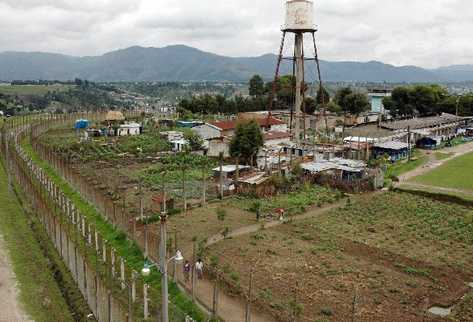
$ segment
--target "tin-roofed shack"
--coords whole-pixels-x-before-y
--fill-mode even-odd
[[[365,163],[361,161],[338,158],[336,158],[329,160],[322,160],[303,163],[300,165],[304,173],[304,179],[313,183],[332,186],[331,187],[350,192],[369,191],[376,189],[382,186],[384,180],[382,171],[374,169],[368,169]]]
[[[394,162],[400,160],[407,158],[409,154],[409,150],[411,147],[406,143],[398,141],[387,141],[389,142],[377,143],[373,144],[373,153],[375,158],[382,157],[386,155],[389,156],[390,161]]]

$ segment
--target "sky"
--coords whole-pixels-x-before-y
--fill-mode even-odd
[[[284,21],[284,1],[280,0],[0,0],[0,51],[33,51],[54,52],[78,56],[99,55],[114,50],[132,46],[159,47],[176,44],[184,44],[218,54],[232,56],[254,56],[277,52],[281,35],[280,28]],[[315,0],[315,22],[318,27],[317,39],[320,59],[335,61],[368,61],[375,60],[396,65],[415,65],[425,67],[435,67],[454,64],[473,64],[473,3],[469,0]]]

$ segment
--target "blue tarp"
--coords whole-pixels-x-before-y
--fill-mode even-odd
[[[81,120],[76,120],[74,128],[77,129],[85,129],[89,127],[89,121],[84,119],[79,119]]]

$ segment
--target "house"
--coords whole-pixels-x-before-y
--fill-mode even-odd
[[[252,119],[248,119],[228,120],[211,122],[210,124],[219,129],[221,137],[226,136],[233,136],[235,132],[237,125],[241,122],[245,122],[253,120],[260,126],[262,130],[266,132],[273,131],[283,132],[287,132],[287,124],[281,120],[275,118],[271,116],[267,117],[261,117]]]
[[[177,127],[186,128],[192,129],[193,128],[200,125],[204,124],[203,122],[197,121],[177,121],[176,123]]]
[[[133,122],[129,123],[126,123],[119,126],[117,130],[117,136],[133,136],[140,135],[142,132],[142,127],[140,124]]]
[[[320,174],[324,173],[334,177],[342,181],[351,181],[357,179],[362,179],[364,175],[366,169],[366,165],[364,162],[360,161],[338,158],[335,158],[330,160],[326,160],[314,161],[305,163],[301,163],[301,167],[306,174],[313,175]]]
[[[193,127],[192,130],[195,132],[204,140],[209,140],[216,139],[221,137],[221,129],[217,127],[214,125],[207,123]]]
[[[211,171],[213,171],[215,180],[219,183],[220,179],[220,175],[222,174],[223,186],[223,191],[234,191],[235,187],[234,183],[238,168],[238,176],[245,176],[250,171],[251,167],[243,165],[229,165],[224,165],[221,170],[218,166]]]
[[[371,112],[379,113],[381,114],[385,114],[385,108],[383,103],[383,99],[386,97],[391,97],[392,93],[393,92],[389,89],[384,89],[374,88],[368,90],[368,97],[370,102],[371,108]]]
[[[215,178],[219,178],[220,177],[220,173],[222,173],[223,177],[223,179],[232,179],[236,177],[237,167],[238,169],[239,175],[243,175],[243,173],[248,172],[251,168],[250,166],[242,165],[231,165],[224,165],[221,170],[219,166],[213,169],[212,169]]]
[[[182,139],[169,140],[169,144],[170,143],[172,147],[172,151],[177,152],[181,152],[185,150],[185,149],[187,145],[188,147],[189,143],[186,139],[182,138]]]
[[[230,155],[229,150],[230,142],[230,138],[226,137],[218,137],[220,138],[209,139],[207,142],[207,156],[212,157],[219,157],[222,152],[224,158],[228,158]]]
[[[106,114],[105,121],[109,123],[116,122],[120,122],[125,120],[125,117],[122,112],[118,111],[110,111]]]
[[[411,147],[406,143],[398,141],[388,141],[390,142],[376,143],[373,146],[373,153],[375,158],[384,157],[382,156],[388,155],[391,161],[393,162],[407,158],[409,155],[409,150]]]
[[[286,132],[270,131],[272,132],[265,132],[263,136],[264,140],[264,144],[266,147],[282,145],[291,143],[291,137],[290,133]]]
[[[451,139],[457,135],[457,130],[466,119],[447,113],[442,113],[441,115],[435,116],[394,121],[381,123],[380,127],[393,131],[422,131],[431,136],[437,137],[441,137],[444,139]]]
[[[177,131],[162,131],[164,132],[160,132],[160,135],[170,141],[180,140],[184,138],[184,136],[183,132]]]
[[[438,147],[442,143],[442,139],[441,137],[433,136],[425,136],[420,139],[416,141],[416,146],[422,149],[434,149]]]

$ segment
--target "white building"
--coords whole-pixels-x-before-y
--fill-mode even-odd
[[[141,133],[141,125],[137,123],[127,123],[120,125],[120,126],[117,130],[117,136],[131,136],[140,135]]]
[[[171,140],[169,141],[172,146],[172,150],[175,152],[181,152],[185,150],[186,146],[190,145],[189,144],[189,142],[187,140],[183,139],[180,139],[176,140]]]

